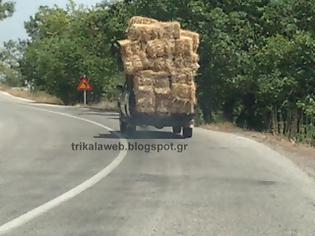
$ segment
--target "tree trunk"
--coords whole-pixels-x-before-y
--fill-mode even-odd
[[[293,107],[292,109],[291,118],[292,116],[290,128],[290,133],[289,138],[294,139],[296,140],[297,136],[298,126],[298,111],[296,107]]]
[[[278,115],[277,107],[275,106],[273,106],[272,111],[272,132],[275,136],[278,132],[278,118],[276,117],[278,117],[277,113]]]

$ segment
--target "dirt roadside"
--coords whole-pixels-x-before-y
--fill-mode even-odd
[[[2,91],[8,93],[13,96],[25,99],[29,99],[35,103],[41,104],[58,105],[64,105],[62,101],[56,97],[48,94],[44,92],[33,92],[33,93],[29,91],[24,88],[13,88],[6,86],[0,84],[0,91]],[[90,104],[85,106],[81,104],[77,104],[74,106],[80,106],[88,108],[99,111],[117,111],[117,103],[115,102],[105,101],[101,101],[98,103],[94,104]]]
[[[308,145],[291,142],[286,138],[279,136],[275,136],[269,133],[263,133],[252,131],[244,130],[236,127],[230,124],[225,123],[221,124],[205,125],[201,126],[201,127],[206,129],[237,134],[241,136],[253,139],[258,142],[262,143],[268,146],[274,150],[285,156],[295,163],[300,168],[306,173],[310,176],[315,179],[315,148]]]
[[[13,96],[31,100],[37,103],[42,103],[56,105],[63,105],[62,101],[59,99],[55,97],[44,92],[35,92],[31,93],[30,91],[25,88],[21,87],[18,87],[14,88],[3,85],[0,84],[0,91],[3,91],[8,93],[12,95]]]

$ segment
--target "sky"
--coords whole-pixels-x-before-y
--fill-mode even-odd
[[[52,6],[56,4],[57,6],[65,7],[68,1],[69,0],[10,0],[16,3],[15,7],[15,11],[13,16],[2,21],[0,21],[0,46],[6,41],[11,39],[16,40],[20,38],[22,39],[26,39],[27,35],[24,28],[24,22],[28,20],[30,16],[34,15],[39,7],[39,6],[44,5]],[[91,6],[96,4],[102,2],[102,0],[75,0],[75,2],[79,4],[83,4],[86,6]]]

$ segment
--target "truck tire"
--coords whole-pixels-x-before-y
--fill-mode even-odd
[[[182,130],[183,129],[179,126],[173,126],[172,129],[174,134],[180,134]]]
[[[126,132],[128,137],[134,137],[136,132],[136,126],[132,125],[127,125],[127,129]]]
[[[192,137],[193,129],[194,128],[185,128],[184,126],[183,131],[183,137],[186,138],[191,138]]]
[[[120,120],[120,132],[121,134],[125,134],[127,130],[127,123],[122,120]]]

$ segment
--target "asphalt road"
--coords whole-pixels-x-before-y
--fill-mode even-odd
[[[169,128],[161,131],[143,129],[135,139],[129,140],[120,139],[114,131],[118,129],[117,114],[94,111],[87,109],[46,106],[31,103],[0,94],[0,235],[21,236],[53,236],[90,235],[94,236],[129,235],[141,236],[156,235],[228,235],[250,236],[259,235],[296,235],[315,236],[315,182],[287,159],[264,145],[248,139],[231,134],[195,129],[194,138],[186,140],[171,134]],[[146,152],[142,151],[72,151],[72,145],[81,143],[102,144],[137,143],[141,145],[163,145],[172,143],[176,147],[188,147],[183,151]]]

